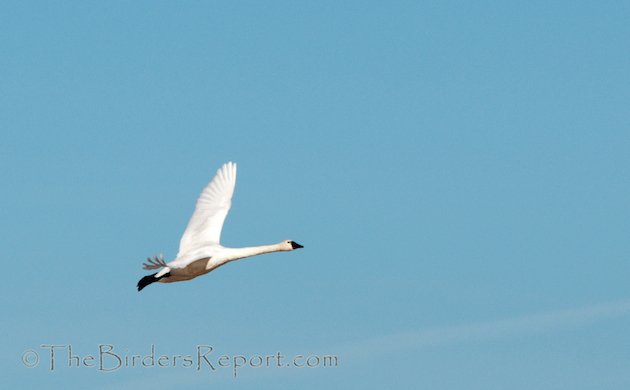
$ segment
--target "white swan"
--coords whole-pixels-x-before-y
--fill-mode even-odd
[[[149,270],[163,268],[158,272],[141,278],[137,284],[138,292],[153,282],[168,283],[189,280],[207,273],[228,262],[261,254],[280,251],[290,251],[304,247],[289,239],[276,244],[252,247],[234,248],[227,248],[220,245],[220,236],[223,224],[230,207],[236,181],[236,163],[228,162],[219,169],[213,179],[202,192],[196,204],[196,208],[180,241],[179,251],[175,260],[166,263],[161,256],[147,259],[148,263],[143,263],[144,269]]]

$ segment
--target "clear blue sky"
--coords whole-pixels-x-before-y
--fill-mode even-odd
[[[2,250],[0,388],[165,389],[184,384],[188,388],[318,389],[323,388],[508,389],[626,389],[630,387],[630,111],[630,7],[621,1],[435,2],[163,2],[39,2],[5,1],[0,4],[0,242]],[[259,245],[292,238],[306,247],[298,252],[272,254],[230,264],[191,282],[151,286],[139,294],[135,288],[145,257],[161,253],[172,260],[198,194],[221,164],[229,160],[238,162],[239,173],[233,205],[222,233],[225,246]],[[99,344],[113,344],[118,352],[146,355],[153,343],[159,355],[194,354],[197,344],[213,345],[217,355],[336,354],[338,368],[243,368],[235,380],[230,369],[196,371],[190,368],[123,368],[106,374],[93,368],[67,368],[67,352],[52,373],[40,344],[69,344],[81,356],[97,354]],[[21,354],[30,348],[42,355],[38,368],[24,367]]]

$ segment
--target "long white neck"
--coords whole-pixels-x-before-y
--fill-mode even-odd
[[[222,260],[226,262],[231,261],[262,254],[280,251],[284,250],[280,244],[273,244],[271,245],[267,245],[250,247],[236,248],[224,248],[224,255]]]

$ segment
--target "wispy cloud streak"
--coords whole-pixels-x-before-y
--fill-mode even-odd
[[[516,335],[541,332],[583,325],[630,314],[630,299],[626,299],[607,303],[576,308],[550,311],[503,319],[426,329],[385,336],[371,339],[347,346],[344,350],[344,355],[353,356],[370,355],[437,345],[475,341],[480,341]]]

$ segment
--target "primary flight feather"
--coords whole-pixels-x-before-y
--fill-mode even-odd
[[[195,210],[180,241],[179,251],[175,260],[166,263],[161,256],[147,259],[147,263],[142,264],[146,270],[162,269],[158,272],[141,278],[137,285],[138,291],[155,281],[165,283],[189,280],[209,272],[231,261],[266,253],[281,251],[290,251],[303,247],[294,241],[286,240],[276,244],[252,247],[236,248],[227,248],[220,245],[221,231],[226,217],[230,209],[236,181],[236,163],[228,162],[219,169],[215,176],[202,192],[197,201]]]

